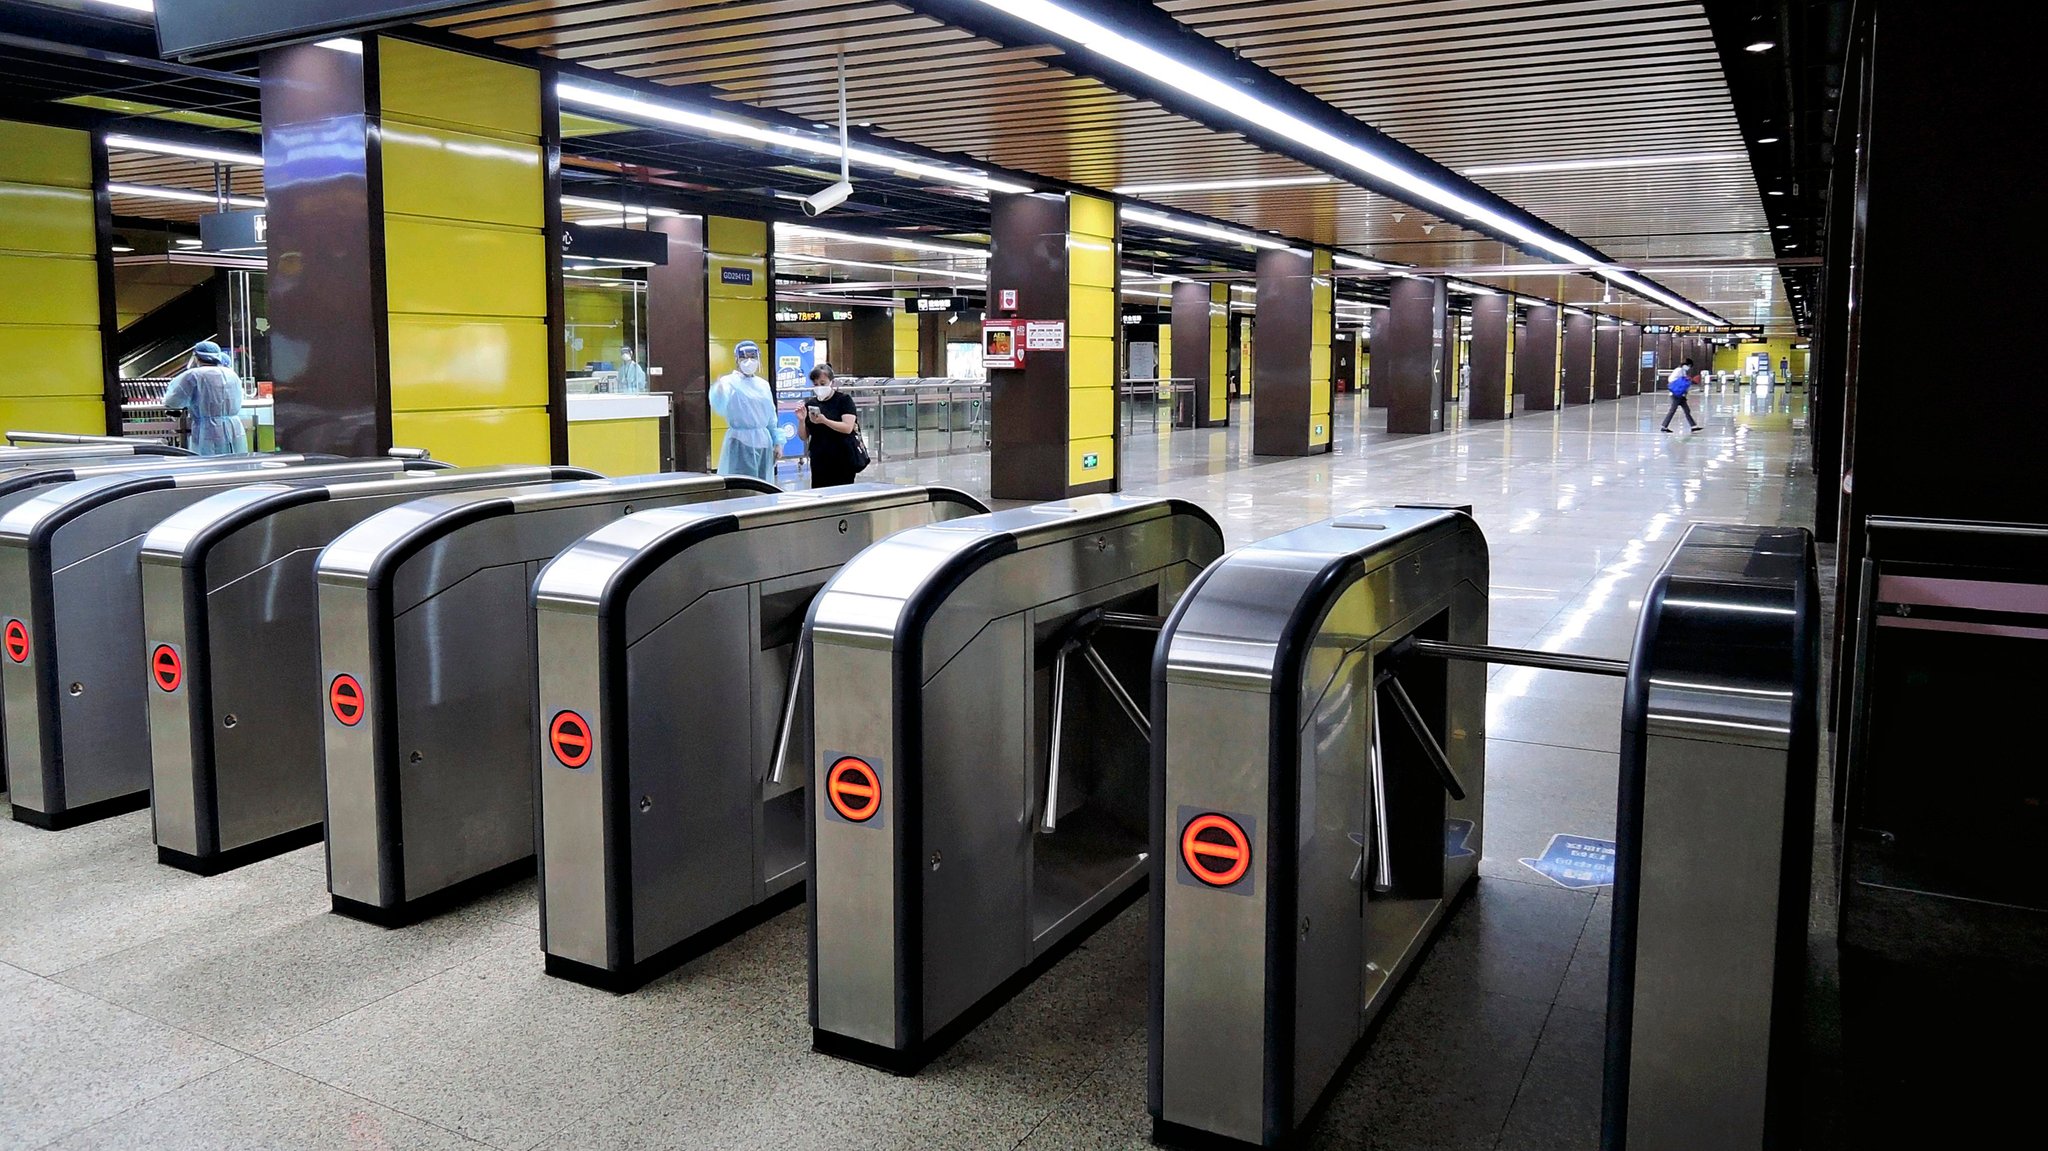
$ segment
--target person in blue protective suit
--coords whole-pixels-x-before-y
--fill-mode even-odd
[[[243,393],[240,379],[230,366],[231,358],[213,341],[202,341],[194,346],[188,366],[170,381],[163,401],[166,409],[187,411],[190,421],[188,448],[205,457],[248,453],[247,431],[241,417]]]
[[[617,370],[615,392],[619,394],[646,394],[649,390],[649,377],[647,371],[636,362],[636,356],[633,349],[627,348],[622,351],[622,360]]]
[[[709,404],[729,425],[720,452],[719,474],[752,476],[773,483],[778,439],[778,413],[774,391],[759,374],[761,354],[755,341],[742,341],[734,348],[735,369],[710,385]]]

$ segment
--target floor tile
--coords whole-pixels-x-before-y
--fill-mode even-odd
[[[1503,1151],[1597,1151],[1600,1141],[1600,1123],[1605,1044],[1605,1016],[1559,1005],[1550,1012],[1497,1145]]]

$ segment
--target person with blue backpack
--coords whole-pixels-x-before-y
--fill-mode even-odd
[[[1698,432],[1701,426],[1690,411],[1688,400],[1688,393],[1692,382],[1693,360],[1687,359],[1669,375],[1668,386],[1673,401],[1664,419],[1660,430],[1669,434],[1671,420],[1679,411],[1684,411],[1692,432]]]

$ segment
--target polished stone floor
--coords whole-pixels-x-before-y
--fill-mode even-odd
[[[392,932],[328,914],[320,847],[208,879],[157,866],[144,812],[56,834],[0,821],[0,1148],[1138,1148],[1146,1146],[1144,904],[1125,912],[915,1079],[898,1079],[809,1052],[801,912],[788,913],[635,994],[619,998],[542,975],[530,880],[413,927]],[[1235,545],[1359,506],[1408,501],[1470,503],[1492,546],[1493,642],[1610,656],[1626,656],[1643,591],[1689,521],[1801,523],[1812,505],[1800,397],[1764,402],[1719,392],[1700,405],[1705,431],[1659,434],[1663,403],[1650,395],[1409,438],[1386,435],[1383,416],[1341,398],[1334,454],[1310,460],[1252,459],[1238,429],[1131,436],[1124,460],[1129,491],[1190,498],[1215,512]],[[1581,1149],[1596,1147],[1609,905],[1602,891],[1564,889],[1524,865],[1557,833],[1612,838],[1620,705],[1619,681],[1501,669],[1490,681],[1486,828],[1480,882],[1396,1003],[1310,1140],[1311,1147]],[[884,461],[870,478],[986,489],[986,455]]]

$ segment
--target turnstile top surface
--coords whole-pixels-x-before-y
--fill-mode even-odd
[[[942,487],[865,483],[737,498],[708,504],[665,507],[634,514],[603,526],[563,552],[542,569],[535,586],[536,601],[597,610],[606,598],[633,584],[674,548],[653,549],[666,540],[679,548],[688,545],[688,537],[753,529],[808,519],[868,513],[887,508],[929,503],[956,503],[985,514],[985,504],[962,492]]]
[[[318,484],[255,483],[222,492],[173,513],[149,531],[142,544],[143,562],[200,563],[217,543],[244,527],[257,523],[286,508],[314,502],[339,502],[403,497],[416,492],[420,498],[436,494],[599,478],[583,469],[542,465],[495,465],[486,467],[407,471],[387,478],[344,479]]]
[[[305,463],[305,457],[295,454],[234,457],[175,457],[142,455],[41,461],[17,468],[0,460],[0,498],[39,487],[108,475],[134,475],[144,473],[178,473],[273,469]]]
[[[1168,679],[1226,679],[1268,684],[1300,657],[1336,595],[1365,572],[1394,563],[1420,549],[1451,540],[1458,551],[1449,566],[1455,578],[1488,587],[1488,545],[1474,520],[1459,511],[1394,507],[1362,509],[1289,531],[1230,552],[1198,577],[1161,636]],[[1361,622],[1376,629],[1396,622],[1388,618]]]
[[[1689,527],[1646,595],[1625,698],[1624,728],[1772,747],[1788,746],[1799,720],[1801,663],[1809,658],[1818,596],[1811,577],[1813,541],[1806,529],[1696,524]]]
[[[1220,547],[1221,529],[1205,509],[1182,499],[1094,495],[1010,509],[916,528],[899,533],[868,548],[842,568],[815,601],[811,626],[815,632],[887,644],[905,633],[938,592],[953,587],[997,557],[1096,535],[1124,531],[1144,524],[1181,517],[1197,520],[1214,532]],[[1018,588],[1019,595],[1028,598],[1035,589]]]

